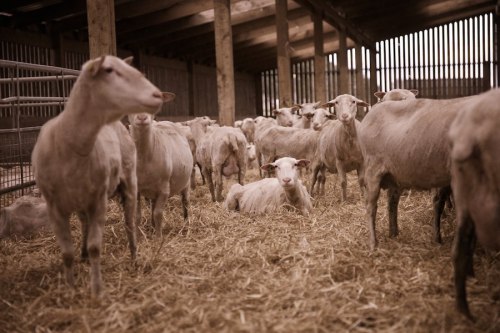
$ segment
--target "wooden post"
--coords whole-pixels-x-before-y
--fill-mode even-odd
[[[347,44],[347,38],[345,30],[339,30],[339,47],[338,56],[339,78],[339,94],[349,94],[349,76],[348,67]]]
[[[189,117],[195,117],[195,104],[194,97],[195,95],[194,90],[195,78],[194,65],[192,60],[189,60],[187,64],[188,76],[188,109],[189,107],[188,113]]]
[[[321,12],[316,12],[313,17],[314,21],[314,46],[315,48],[314,65],[315,101],[327,102],[326,98],[325,65],[324,47],[323,30],[323,18]]]
[[[292,95],[291,72],[291,64],[289,50],[288,21],[287,23],[287,0],[276,0],[276,18],[277,40],[278,90],[279,88],[279,107],[292,106]]]
[[[235,118],[235,98],[234,75],[233,58],[231,21],[230,12],[230,0],[214,0],[214,25],[216,54],[217,76],[218,108],[219,110],[219,121],[221,125],[233,126]]]
[[[365,100],[364,81],[362,63],[362,46],[358,43],[356,43],[355,50],[356,73],[356,97]]]
[[[115,24],[114,5],[114,0],[87,0],[87,12],[88,26],[89,44],[90,58],[92,59],[104,55],[117,55],[116,46]]]
[[[259,73],[254,75],[255,86],[256,102],[256,115],[258,116],[262,116],[264,115],[263,104],[263,89],[261,73]]]
[[[370,93],[371,103],[372,105],[376,103],[377,101],[377,97],[373,94],[378,91],[377,81],[377,77],[376,50],[372,49],[370,49],[370,88],[369,95]]]

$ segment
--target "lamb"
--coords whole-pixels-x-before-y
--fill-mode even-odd
[[[359,130],[359,142],[364,160],[365,168],[366,200],[366,217],[370,233],[369,242],[372,250],[377,244],[375,232],[375,220],[377,208],[377,202],[381,187],[388,190],[390,236],[394,238],[398,234],[397,221],[397,208],[402,189],[407,189],[411,188],[422,189],[440,188],[444,190],[448,189],[450,184],[449,146],[444,134],[448,131],[450,125],[460,110],[478,96],[473,96],[462,98],[444,100],[418,99],[399,101],[386,101],[374,105],[361,124]],[[441,242],[440,228],[440,216],[445,201],[434,201],[434,238],[436,242]],[[439,197],[445,198],[446,194]]]
[[[379,99],[379,102],[392,100],[393,101],[400,100],[415,99],[418,94],[418,90],[413,89],[409,90],[405,89],[393,89],[388,92],[382,92],[378,91],[373,94]]]
[[[319,154],[322,164],[327,168],[333,170],[333,163],[335,163],[335,168],[341,180],[342,196],[342,201],[347,200],[347,182],[346,173],[352,170],[356,170],[358,175],[358,179],[362,194],[364,191],[363,158],[358,141],[358,134],[360,123],[356,118],[358,106],[368,107],[369,104],[349,94],[342,94],[322,106],[327,107],[334,107],[338,121],[334,122],[329,131],[324,131],[321,137]],[[314,185],[314,180],[311,185],[311,191]]]
[[[305,187],[300,181],[298,173],[298,169],[305,167],[311,162],[302,159],[298,160],[290,157],[285,157],[277,160],[273,163],[263,165],[262,168],[269,172],[271,168],[276,170],[276,178],[265,178],[255,182],[243,186],[239,184],[235,184],[231,187],[223,206],[228,210],[235,210],[246,213],[259,214],[270,213],[284,206],[298,210],[302,215],[308,215],[312,210],[312,206],[311,199]]]
[[[196,155],[196,160],[201,166],[201,170],[208,184],[213,202],[223,200],[222,193],[222,176],[228,177],[234,174],[238,174],[238,183],[243,184],[244,178],[246,171],[245,153],[247,144],[246,138],[240,130],[233,127],[224,126],[210,129],[207,134],[203,136],[197,148]],[[215,179],[215,190],[214,183],[212,176],[213,172]]]
[[[44,231],[49,229],[49,222],[46,203],[43,198],[31,195],[25,195],[15,200],[11,205],[0,210],[0,239],[12,237],[29,237],[37,232]]]
[[[161,236],[163,216],[163,210],[166,202],[169,197],[176,194],[181,194],[184,220],[188,218],[190,179],[193,172],[193,156],[188,142],[178,126],[171,122],[166,121],[154,122],[152,114],[144,113],[129,115],[130,127],[130,132],[137,148],[137,172],[138,192],[147,198],[151,199],[152,224],[157,236]],[[140,204],[137,209],[138,222],[141,216]],[[168,102],[173,100],[175,95],[169,94]]]
[[[163,94],[137,70],[130,66],[131,58],[124,61],[113,56],[103,56],[86,62],[73,86],[64,111],[56,117],[50,120],[42,127],[32,154],[35,181],[47,203],[48,215],[62,252],[65,278],[69,285],[74,286],[73,266],[74,260],[74,252],[70,230],[69,217],[75,211],[78,215],[83,229],[82,252],[82,259],[89,258],[91,267],[90,280],[92,296],[99,296],[103,288],[100,267],[100,259],[103,229],[106,218],[107,201],[114,193],[120,193],[123,202],[126,228],[132,260],[136,259],[136,230],[135,223],[137,183],[136,172],[136,153],[135,146],[126,128],[119,120],[126,115],[139,112],[155,113],[163,102]]]
[[[451,145],[451,169],[452,179],[451,183],[455,200],[457,216],[457,226],[453,249],[454,274],[456,295],[456,306],[461,313],[472,319],[466,296],[466,275],[473,275],[473,257],[475,238],[486,248],[496,251],[500,251],[500,156],[499,152],[500,134],[498,130],[500,126],[500,89],[495,89],[480,95],[477,99],[466,105],[461,112],[452,123],[448,134]]]

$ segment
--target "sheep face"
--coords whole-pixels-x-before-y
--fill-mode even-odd
[[[351,95],[345,94],[336,97],[335,99],[322,106],[334,107],[336,116],[340,121],[344,123],[348,123],[353,122],[355,118],[357,113],[357,106],[369,106],[369,104]]]
[[[288,189],[295,187],[299,178],[299,174],[298,170],[309,165],[311,161],[301,159],[299,160],[289,157],[284,157],[286,158],[281,158],[272,163],[267,164],[262,166],[261,169],[269,172],[273,170],[276,171],[276,177],[283,188]]]
[[[276,120],[278,124],[278,125],[282,126],[289,127],[293,126],[294,120],[293,115],[297,108],[298,107],[293,107],[289,108],[282,108],[275,110],[273,110],[273,114],[276,116]]]
[[[318,131],[322,129],[324,124],[327,120],[334,119],[334,115],[332,114],[327,110],[323,108],[319,108],[315,110],[314,115],[311,121],[311,125],[314,130]]]
[[[129,114],[141,112],[156,113],[164,101],[166,96],[160,92],[158,88],[145,78],[143,74],[131,66],[125,61],[113,56],[104,56],[85,63],[82,68],[82,76],[86,76],[88,84],[92,86],[92,99],[99,100],[102,104],[101,109],[110,110],[105,113],[106,122],[110,122],[118,120],[125,114]]]

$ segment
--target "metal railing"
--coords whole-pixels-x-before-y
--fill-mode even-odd
[[[74,81],[78,76],[80,71],[50,66],[33,64],[4,60],[0,60],[0,208],[10,205],[14,200],[30,191],[35,184],[31,163],[31,154],[41,126],[48,120],[62,111]]]

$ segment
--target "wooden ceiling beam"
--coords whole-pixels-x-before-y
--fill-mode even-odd
[[[116,6],[115,15],[117,21],[139,16],[145,15],[150,13],[160,11],[168,8],[182,1],[183,0],[143,0],[139,1],[131,1],[123,4],[119,6]]]
[[[39,4],[43,6],[46,1],[36,0],[3,0],[1,1],[0,2],[0,12],[5,12],[10,13],[18,8],[20,8],[31,5],[37,5]],[[52,2],[54,1],[49,1]]]
[[[27,26],[33,24],[37,24],[43,22],[47,22],[64,17],[78,15],[82,14],[86,15],[86,9],[87,9],[85,0],[75,0],[71,1],[67,1],[63,3],[49,6],[41,8],[40,9],[21,14],[15,15],[13,19],[13,22],[16,27],[20,27]]]

